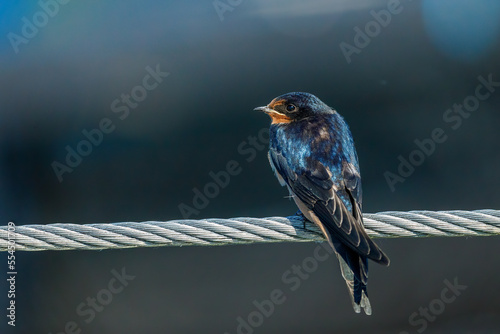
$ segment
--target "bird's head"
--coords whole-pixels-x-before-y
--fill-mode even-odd
[[[272,124],[284,124],[303,119],[312,116],[320,114],[333,114],[335,111],[324,103],[314,95],[302,92],[291,92],[277,97],[271,101],[268,105],[256,108],[254,110],[266,112],[272,119]]]

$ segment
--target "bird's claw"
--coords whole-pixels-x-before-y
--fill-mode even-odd
[[[307,220],[303,213],[299,210],[295,213],[295,216],[300,217],[303,223],[303,228],[305,231],[306,227],[306,222]]]

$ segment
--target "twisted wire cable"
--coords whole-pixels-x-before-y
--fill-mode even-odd
[[[301,216],[254,218],[249,217],[222,219],[217,218],[197,220],[186,220],[131,222],[96,224],[86,224],[58,223],[43,225],[27,225],[11,227],[0,225],[0,251],[8,251],[9,245],[15,245],[15,251],[70,250],[98,250],[143,247],[178,246],[198,245],[205,246],[277,242],[300,242],[323,241],[324,237],[316,226]],[[364,223],[368,234],[374,238],[450,236],[483,236],[500,234],[500,210],[487,210],[465,211],[456,210],[452,211],[412,211],[406,212],[390,211],[364,215]]]

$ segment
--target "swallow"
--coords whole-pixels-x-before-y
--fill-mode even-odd
[[[346,282],[355,313],[360,313],[362,308],[368,316],[372,313],[367,291],[368,269],[368,259],[388,267],[390,261],[384,252],[370,239],[364,228],[362,212],[362,193],[359,163],[352,136],[348,126],[340,114],[311,93],[293,92],[276,97],[266,106],[253,109],[266,113],[271,119],[268,157],[272,168],[281,185],[287,187],[291,196],[302,214],[310,221],[317,225],[334,251],[340,263],[342,275]]]

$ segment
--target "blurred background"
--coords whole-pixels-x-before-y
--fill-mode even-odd
[[[151,1],[8,1],[0,3],[0,224],[46,224],[56,222],[90,223],[182,219],[181,204],[193,207],[194,189],[202,189],[211,179],[209,173],[223,171],[230,160],[238,161],[242,171],[204,207],[189,218],[288,216],[297,210],[273,175],[267,160],[265,140],[259,141],[252,154],[240,152],[270,123],[267,116],[251,110],[288,91],[309,91],[340,112],[351,127],[359,155],[364,189],[364,212],[399,210],[499,209],[500,136],[500,62],[500,2],[494,1],[347,1],[226,0],[197,2]],[[17,252],[16,327],[12,328],[2,314],[0,333],[127,333],[418,333],[500,333],[499,237],[470,238],[377,239],[392,261],[390,268],[371,265],[369,291],[374,314],[370,317],[354,313],[335,257],[325,260],[295,292],[282,282],[282,274],[314,253],[315,243],[292,243],[242,246],[163,248],[95,251]],[[387,172],[398,174],[399,157],[407,159],[417,147],[414,140],[425,140],[439,127],[447,137],[403,182],[388,185]],[[77,314],[77,307],[107,288],[115,270],[121,272],[136,277],[93,316]],[[239,328],[238,318],[246,319],[274,289],[283,290],[286,298],[263,323],[249,329]],[[447,280],[467,286],[454,301],[428,320],[417,312],[440,299]],[[2,254],[0,293],[2,310],[7,307],[6,254]],[[480,101],[474,98],[478,85],[489,80],[494,82],[479,91],[489,96]],[[87,155],[68,162],[68,152],[79,149]],[[466,101],[469,105],[464,114],[447,110]],[[84,146],[85,133],[94,133],[96,145]],[[107,133],[95,134],[104,121]]]

